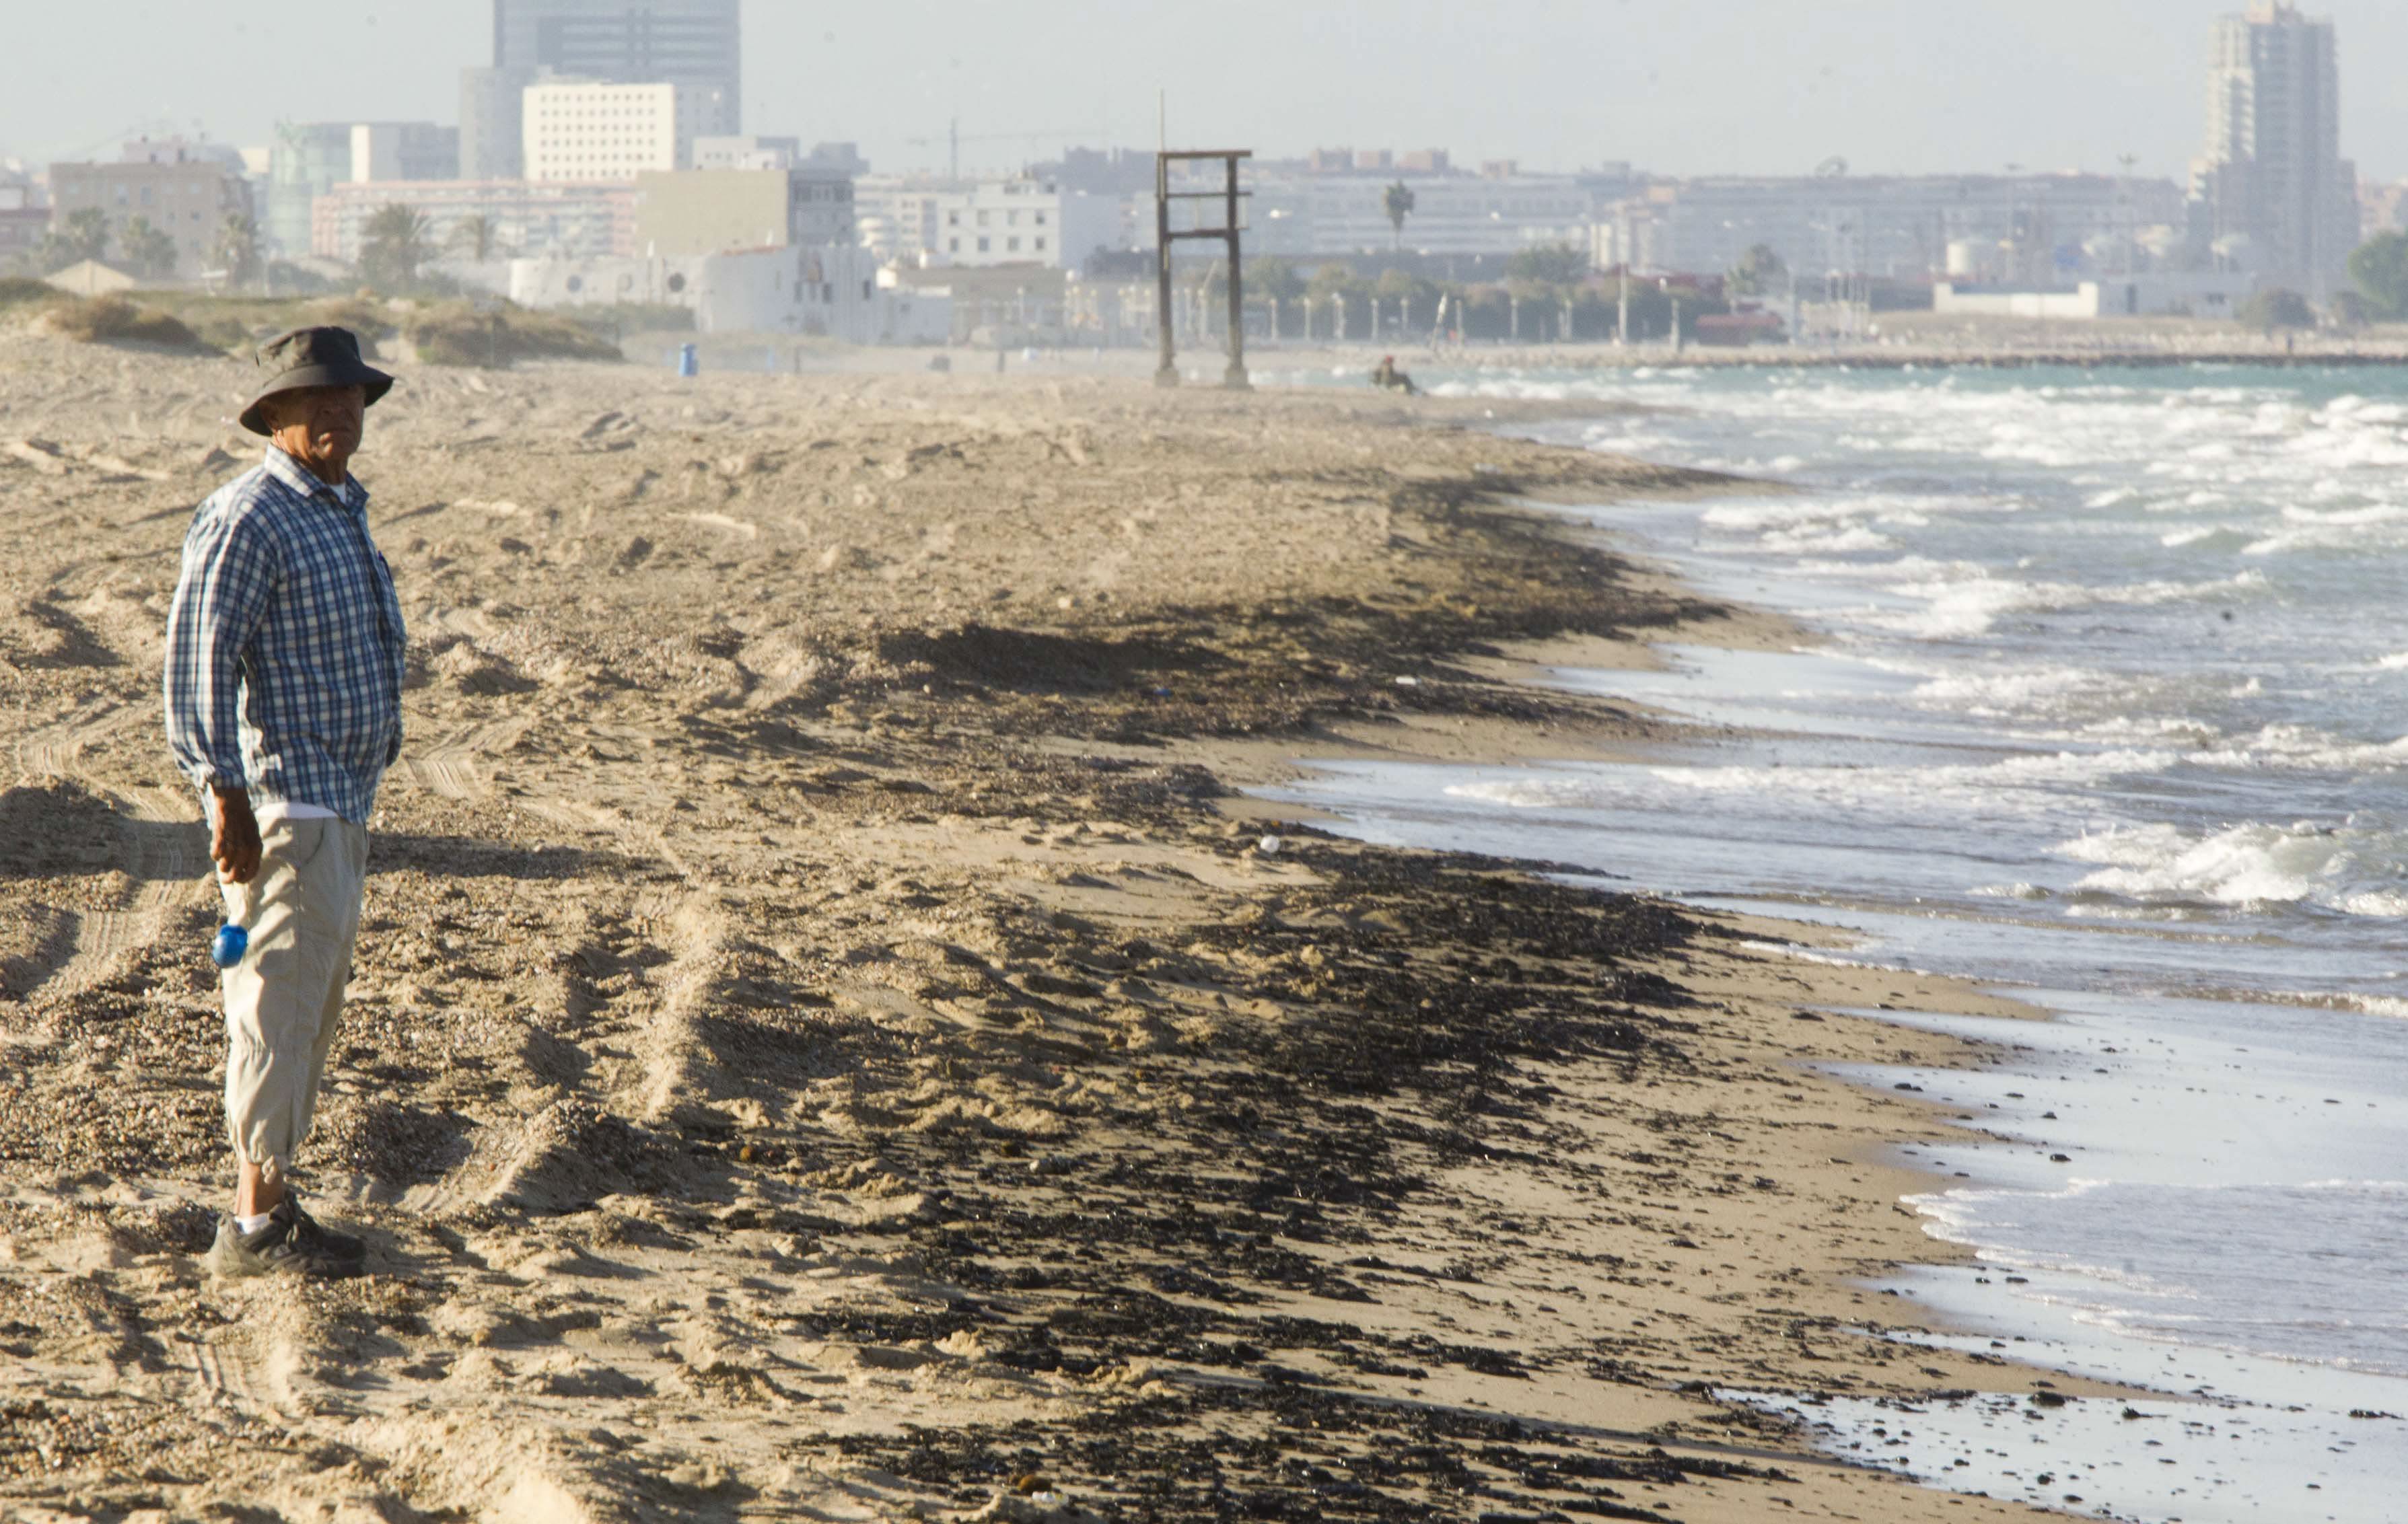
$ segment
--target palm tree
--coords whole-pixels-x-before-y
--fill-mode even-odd
[[[222,221],[213,250],[215,259],[226,273],[229,284],[238,286],[254,278],[259,270],[258,230],[253,219],[245,214],[231,211]]]
[[[1728,274],[1727,286],[1732,294],[1740,296],[1763,296],[1770,293],[1788,274],[1786,264],[1770,245],[1759,243],[1751,247]]]
[[[100,261],[105,255],[111,236],[105,212],[96,207],[82,207],[67,214],[61,225],[44,237],[38,255],[46,275],[85,261]]]
[[[430,255],[429,235],[432,223],[426,216],[406,204],[388,204],[370,216],[365,225],[360,267],[370,285],[395,292],[406,290],[415,284],[419,268]]]
[[[1283,305],[1303,295],[1306,289],[1305,282],[1286,261],[1276,258],[1268,258],[1255,263],[1247,275],[1248,286],[1268,300],[1271,320],[1271,337],[1275,341],[1281,337],[1281,314]]]
[[[2359,247],[2348,259],[2348,269],[2354,282],[2375,317],[2383,320],[2398,320],[2408,317],[2408,236],[2395,231],[2379,235]]]
[[[1576,286],[1587,281],[1593,264],[1589,254],[1573,244],[1538,245],[1515,252],[1507,263],[1508,279],[1549,287]]]
[[[463,219],[455,223],[447,241],[448,248],[467,252],[472,261],[480,264],[489,262],[500,246],[500,222],[491,215],[479,215]]]
[[[1385,190],[1383,196],[1384,210],[1395,230],[1396,247],[1400,252],[1402,229],[1407,219],[1415,210],[1416,199],[1414,192],[1400,179]]]
[[[174,276],[178,262],[178,250],[173,236],[151,223],[146,216],[136,215],[126,223],[120,237],[125,258],[134,275],[154,278],[165,278]]]

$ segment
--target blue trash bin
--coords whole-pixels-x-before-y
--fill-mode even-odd
[[[677,370],[679,377],[691,377],[698,376],[698,356],[696,344],[688,343],[681,346],[677,359]]]

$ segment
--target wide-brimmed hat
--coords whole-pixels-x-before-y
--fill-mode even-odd
[[[239,421],[248,431],[264,435],[270,433],[260,409],[263,403],[273,395],[311,387],[360,385],[365,389],[366,405],[374,406],[392,387],[395,378],[365,363],[357,338],[351,331],[338,326],[314,326],[292,330],[263,345],[256,356],[259,366],[273,373],[272,378],[239,415]]]

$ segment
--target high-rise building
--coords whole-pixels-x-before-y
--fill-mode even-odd
[[[685,89],[674,84],[594,82],[544,78],[524,91],[523,178],[547,183],[631,181],[639,174],[692,167],[696,107]]]
[[[352,124],[350,131],[351,163],[349,180],[355,182],[450,179],[459,178],[459,134],[457,128],[428,122],[364,122]]]
[[[312,203],[339,184],[353,182],[456,178],[459,169],[459,133],[454,129],[429,122],[336,122],[280,123],[270,150],[263,230],[269,251],[286,258],[302,257],[312,250]]]
[[[694,102],[696,133],[706,135],[734,135],[741,130],[740,56],[740,0],[494,0],[494,63],[464,71],[462,95],[462,173],[466,176],[511,178],[523,174],[523,91],[545,74],[624,84],[675,84]]]
[[[2305,18],[2291,3],[2261,3],[2215,22],[2210,68],[2205,151],[2193,167],[2193,189],[2217,257],[2322,300],[2340,283],[2358,235],[2355,169],[2340,153],[2339,79],[2334,27],[2329,20]]]
[[[524,91],[533,80],[533,73],[491,66],[476,66],[463,70],[460,103],[460,178],[483,181],[519,178],[523,170]]]
[[[314,200],[351,177],[353,124],[345,122],[278,123],[273,147],[264,231],[268,250],[290,260],[311,252],[311,218]]]

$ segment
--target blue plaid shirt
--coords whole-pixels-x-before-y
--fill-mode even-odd
[[[382,773],[399,755],[405,625],[389,568],[369,536],[366,491],[354,479],[331,488],[280,449],[270,447],[263,465],[234,479],[200,506],[183,545],[181,576],[168,621],[165,683],[167,734],[178,766],[197,787],[246,786],[257,801],[311,804],[365,825]]]

